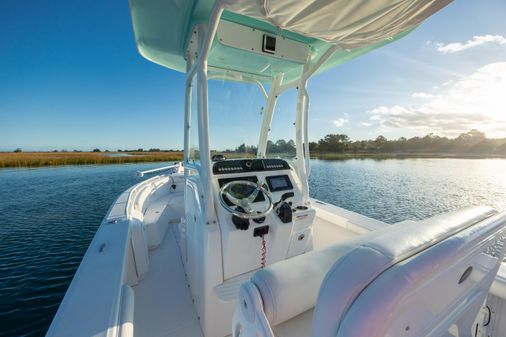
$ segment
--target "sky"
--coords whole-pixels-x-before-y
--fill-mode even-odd
[[[184,75],[152,63],[140,56],[136,49],[131,25],[128,1],[6,0],[0,12],[0,150],[10,150],[19,147],[25,150],[77,149],[86,150],[97,148],[106,149],[147,148],[182,149],[183,142]],[[484,131],[489,137],[506,137],[506,2],[502,0],[457,0],[425,22],[407,37],[312,78],[308,86],[311,99],[309,138],[315,141],[330,133],[345,133],[352,139],[372,139],[381,134],[390,139],[434,133],[451,137],[474,128]],[[250,126],[223,113],[211,117],[211,135],[221,136],[230,130],[244,135]],[[285,112],[280,112],[272,127],[284,138]],[[238,100],[226,107],[226,111],[237,111],[245,101]],[[279,109],[295,105],[285,98]],[[252,107],[260,114],[261,106]],[[217,101],[210,101],[212,108]]]

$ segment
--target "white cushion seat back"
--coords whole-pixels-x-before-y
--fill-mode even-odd
[[[491,207],[471,207],[465,209],[435,216],[419,222],[405,223],[372,232],[362,239],[360,244],[355,247],[353,251],[337,261],[330,269],[325,279],[331,281],[322,283],[319,295],[320,300],[315,309],[313,324],[314,335],[321,336],[335,336],[341,318],[358,296],[373,280],[390,267],[471,226],[487,218],[496,213]],[[327,295],[327,288],[339,289],[340,296],[324,301],[323,299]]]
[[[314,307],[320,286],[327,272],[339,257],[344,255],[355,247],[357,243],[355,240],[345,244],[335,245],[319,251],[315,251],[301,255],[291,259],[282,261],[266,268],[258,271],[252,276],[251,281],[259,291],[261,295],[265,314],[271,325],[277,325],[298,315],[301,313]]]
[[[325,276],[334,263],[339,260],[339,266],[348,273],[342,275],[340,284],[336,284],[348,298],[348,303],[340,302],[341,307],[334,307],[333,311],[337,314],[342,313],[362,289],[384,270],[397,262],[404,259],[453,234],[492,215],[496,212],[490,207],[473,207],[462,210],[439,215],[417,223],[402,224],[390,226],[367,234],[352,241],[335,245],[319,251],[315,251],[290,259],[279,262],[255,273],[251,280],[260,292],[263,302],[265,314],[271,325],[277,325],[315,306],[318,292]]]
[[[338,263],[333,266],[325,278],[320,291],[313,318],[313,336],[323,337],[396,336],[424,337],[429,336],[446,336],[450,327],[454,324],[458,327],[459,336],[471,336],[472,327],[475,319],[488,294],[491,285],[504,256],[504,245],[502,241],[506,232],[506,212],[486,219],[444,240],[417,254],[397,263],[380,274],[357,295],[351,305],[338,287],[343,274],[348,268]],[[338,317],[334,316],[334,308],[345,305],[349,308]],[[375,260],[377,251],[370,257]],[[367,253],[361,257],[366,258]]]
[[[250,282],[243,285],[238,303],[251,302],[257,293],[261,301],[254,301],[262,304],[261,311],[270,325],[274,326],[290,319],[314,307],[318,299],[313,320],[313,336],[336,336],[341,320],[362,292],[385,271],[395,265],[410,258],[436,244],[494,215],[495,211],[488,207],[474,207],[448,213],[430,218],[421,222],[395,225],[371,232],[355,240],[342,244],[338,244],[320,251],[315,251],[287,260],[279,262],[255,273]],[[242,319],[239,305],[234,320],[234,325]]]

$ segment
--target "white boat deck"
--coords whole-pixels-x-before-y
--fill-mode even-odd
[[[349,240],[355,238],[358,234],[350,231],[329,221],[319,217],[315,217],[313,225],[313,244],[314,250],[318,250],[332,245],[338,242]]]
[[[169,227],[161,244],[157,249],[150,252],[150,269],[145,278],[138,285],[133,288],[135,292],[134,335],[145,337],[203,337],[199,322],[185,277],[183,266],[179,254],[179,248],[175,239],[173,229]]]
[[[174,227],[178,224],[170,224],[159,247],[154,250],[150,251],[150,258],[149,271],[141,282],[133,288],[135,292],[134,327],[135,336],[150,337],[203,337],[199,322],[185,276],[183,267],[174,233]],[[332,220],[343,223],[339,225],[317,215],[313,224],[314,249],[320,249],[336,243],[354,238],[360,234],[347,228],[350,224],[342,218],[338,217]],[[230,300],[237,296],[241,284],[249,278],[253,272],[249,272],[234,278],[217,287],[215,291],[222,300]],[[283,336],[291,334],[293,328],[289,323],[276,329],[276,335]]]

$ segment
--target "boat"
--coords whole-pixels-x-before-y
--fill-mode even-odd
[[[122,193],[108,211],[88,249],[47,332],[47,336],[194,337],[286,337],[368,337],[441,336],[506,337],[506,266],[503,262],[506,214],[486,206],[466,208],[420,220],[388,224],[309,197],[310,157],[308,131],[309,97],[306,83],[315,75],[401,38],[449,4],[451,0],[262,0],[129,0],[135,38],[141,56],[164,67],[185,73],[184,161],[138,174],[151,176]],[[292,109],[280,119],[281,128],[292,131],[294,141],[274,152],[271,137],[278,104],[289,91]],[[229,151],[215,144],[221,138],[231,144],[238,135],[257,139],[255,150]],[[261,111],[249,108],[250,101],[262,101]],[[228,120],[233,128],[224,131],[219,121]],[[247,87],[247,94],[238,98],[235,89]]]

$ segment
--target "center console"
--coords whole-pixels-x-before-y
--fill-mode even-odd
[[[222,241],[224,277],[228,279],[257,269],[261,266],[262,248],[262,240],[265,240],[266,256],[266,265],[312,250],[312,227],[315,211],[303,205],[300,183],[296,174],[288,162],[282,159],[236,159],[216,161],[213,165],[213,187],[215,191],[215,206],[220,226]],[[271,195],[274,206],[273,211],[263,218],[243,221],[239,221],[219,203],[219,191],[224,184],[236,180],[244,180],[251,181],[263,186]],[[264,195],[260,192],[254,200],[253,205],[263,209],[269,204]],[[245,196],[250,193],[245,190]]]

